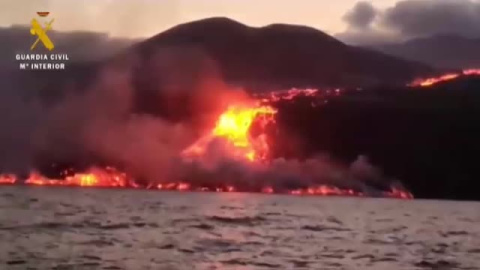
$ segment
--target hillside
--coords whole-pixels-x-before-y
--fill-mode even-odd
[[[432,69],[425,65],[407,61],[370,50],[349,46],[318,30],[303,26],[275,24],[259,28],[250,27],[226,18],[212,18],[179,25],[136,45],[133,50],[141,55],[141,60],[145,67],[149,67],[152,58],[158,51],[172,49],[182,51],[182,55],[192,53],[194,50],[196,55],[201,54],[213,61],[227,81],[255,87],[262,86],[272,87],[311,86],[317,87],[328,86],[365,86],[381,84],[402,84],[419,75],[432,72]],[[143,74],[149,70],[140,69],[139,73]]]
[[[301,148],[291,155],[310,157],[320,153],[326,153],[347,163],[354,161],[360,153],[365,155],[387,175],[398,179],[418,198],[427,198],[461,200],[480,200],[477,162],[475,157],[480,150],[478,139],[480,135],[480,94],[480,77],[472,77],[459,79],[437,85],[427,90],[420,88],[415,89],[397,88],[366,89],[360,92],[354,91],[331,101],[325,106],[311,107],[309,99],[281,103],[277,105],[280,111],[277,119],[280,131],[275,138],[278,156],[284,156],[290,154],[287,146],[292,144],[290,137],[299,138]]]
[[[65,42],[57,41],[59,50],[66,52],[73,58],[66,72],[30,72],[27,78],[19,78],[20,88],[32,85],[41,86],[36,93],[55,98],[65,92],[65,85],[84,88],[95,81],[96,75],[104,67],[119,64],[132,71],[132,82],[138,93],[147,93],[139,99],[155,100],[160,91],[172,91],[180,94],[185,91],[189,91],[207,77],[220,78],[229,84],[241,86],[256,92],[283,89],[293,87],[366,87],[380,85],[402,85],[419,76],[426,76],[436,71],[427,65],[401,59],[363,48],[349,46],[318,30],[304,26],[276,24],[258,28],[250,27],[226,18],[211,18],[179,25],[150,38],[130,46],[131,41],[121,42],[111,41],[100,35],[94,37],[101,41],[92,44],[103,44],[95,47],[89,46],[75,49],[75,44],[81,46],[82,43],[72,42],[81,36],[88,41],[92,35],[82,34],[73,34],[64,38]],[[91,57],[77,64],[83,54]],[[16,44],[21,40],[16,38],[9,40]],[[99,60],[108,55],[107,59]],[[158,107],[158,103],[151,106]],[[91,54],[85,52],[96,52]]]
[[[457,69],[468,68],[475,68],[480,67],[480,39],[474,39],[453,35],[439,35],[411,40],[401,44],[391,44],[372,46],[371,48],[384,53],[397,57],[421,62],[437,68],[453,68]]]

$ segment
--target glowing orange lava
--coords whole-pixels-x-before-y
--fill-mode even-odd
[[[294,88],[287,90],[275,91],[264,93],[254,94],[254,97],[263,104],[273,104],[279,102],[289,102],[300,99],[304,99],[304,101],[308,101],[310,106],[314,108],[317,107],[322,106],[328,103],[330,99],[335,98],[341,96],[347,92],[347,90],[338,88],[334,89],[329,89],[321,90],[313,88],[300,89],[298,88]],[[357,91],[361,91],[361,89],[357,89]]]
[[[386,192],[384,195],[387,197],[403,199],[412,199],[414,198],[413,194],[407,191],[395,188],[392,188],[390,192]]]
[[[127,178],[126,174],[119,172],[112,168],[103,169],[93,168],[86,173],[79,173],[69,176],[64,179],[51,179],[33,171],[23,184],[29,185],[42,186],[58,186],[81,187],[90,187],[119,188],[123,187],[153,189],[152,188],[163,191],[175,191],[218,192],[239,192],[237,188],[229,185],[225,186],[210,187],[194,186],[188,183],[182,182],[176,182],[160,183],[153,186],[142,187]],[[266,186],[256,191],[265,194],[285,194],[303,196],[352,196],[361,197],[366,196],[361,192],[356,191],[349,189],[342,189],[332,186],[320,185],[302,189],[282,190],[276,190],[271,186]],[[390,191],[382,193],[382,197],[402,199],[414,199],[413,195],[407,191],[399,189],[393,188]],[[17,181],[17,177],[9,174],[0,175],[0,184],[15,184]]]
[[[269,94],[268,101],[291,100],[292,100],[300,96],[311,97],[315,96],[319,93],[319,89],[302,89],[292,88],[292,89],[285,91],[280,91],[270,92]]]
[[[11,174],[0,174],[0,184],[15,184],[17,180],[17,177],[15,175]]]
[[[33,185],[52,186],[69,186],[92,187],[126,187],[129,182],[125,173],[120,172],[110,167],[102,169],[94,167],[83,173],[77,173],[71,176],[68,176],[63,179],[52,179],[45,177],[40,174],[36,172],[32,172],[29,177],[25,182],[25,184]]]
[[[336,187],[324,185],[320,185],[320,186],[305,188],[306,189],[298,189],[289,191],[290,194],[295,195],[320,195],[324,196],[335,195],[341,196],[339,195],[352,196],[363,196],[363,194],[350,189],[345,189],[343,190]]]
[[[434,77],[425,79],[418,79],[411,83],[409,86],[419,86],[424,87],[431,86],[440,82],[443,82],[452,80],[457,78],[461,75],[460,74],[454,73],[449,73],[451,74],[446,74],[438,77]]]
[[[463,74],[466,75],[480,75],[480,69],[465,69],[467,70],[463,70]]]
[[[218,140],[222,141],[222,150],[231,158],[247,162],[247,164],[268,165],[269,149],[266,132],[267,126],[275,123],[275,116],[277,112],[273,107],[257,103],[245,104],[231,104],[224,112],[219,115],[215,124],[209,132],[183,151],[180,156],[185,159],[202,159],[210,155],[208,148]],[[230,192],[246,191],[239,186],[226,185],[212,186],[197,186],[193,183],[179,181],[160,183],[151,183],[145,186],[138,184],[126,174],[111,167],[101,168],[93,167],[81,173],[65,172],[63,179],[51,179],[33,171],[23,183],[27,185],[89,187],[106,187],[110,188],[123,187],[153,189],[168,191]],[[331,196],[365,196],[361,192],[348,189],[341,189],[333,186],[319,185],[301,189],[285,190],[278,190],[273,186],[257,187],[257,189],[248,191],[268,194],[281,193],[281,194]],[[315,89],[293,89],[288,91],[273,93],[267,98],[268,102],[293,99],[298,96],[317,97],[319,91]],[[411,194],[406,191],[392,188],[389,192],[381,194],[386,197],[405,199],[414,198]],[[6,174],[0,176],[0,184],[14,184],[19,182],[15,175]],[[326,95],[340,95],[341,89],[330,91],[325,91]],[[256,132],[251,131],[255,128]]]
[[[261,192],[263,193],[272,194],[275,192],[273,188],[269,186],[262,188]]]
[[[267,194],[283,194],[303,196],[348,196],[363,197],[366,195],[361,192],[350,189],[342,189],[332,186],[322,185],[302,189],[284,190],[276,190],[271,186],[266,186],[256,192]],[[209,192],[237,192],[236,188],[232,186],[214,187],[195,187],[187,183],[179,182],[172,182],[168,183],[164,183],[156,185],[156,189],[164,191],[186,191]],[[402,190],[400,189],[392,188],[391,191],[384,192],[381,194],[383,197],[401,199],[414,199],[413,195],[407,191]]]
[[[252,136],[251,132],[251,128],[254,122],[257,122],[263,130],[269,123],[274,122],[274,117],[276,110],[269,106],[264,106],[256,105],[252,106],[240,105],[235,105],[229,107],[225,112],[220,115],[211,133],[206,136],[201,138],[191,146],[182,152],[184,157],[199,157],[205,154],[210,143],[215,139],[224,139],[230,147],[227,150],[232,157],[245,159],[252,162],[265,159],[268,154],[269,147],[266,140],[266,136],[263,132],[257,136]]]
[[[455,73],[448,73],[437,77],[427,78],[420,78],[415,80],[409,84],[408,85],[408,86],[413,87],[428,87],[436,84],[442,82],[450,81],[462,76],[480,75],[480,69],[466,69],[461,72]]]

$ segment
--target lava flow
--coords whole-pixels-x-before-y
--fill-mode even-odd
[[[257,105],[253,106],[239,105],[232,105],[225,112],[220,115],[211,133],[201,138],[191,146],[182,152],[183,157],[192,158],[204,156],[209,145],[216,139],[220,139],[225,140],[230,156],[239,159],[245,159],[252,162],[266,159],[269,149],[268,143],[266,141],[266,135],[263,131],[269,123],[274,123],[274,117],[276,110],[269,106],[263,106]],[[258,123],[262,132],[254,137],[251,133],[251,128],[254,122]]]
[[[480,75],[480,69],[467,69],[460,72],[443,74],[443,75],[437,77],[427,78],[420,78],[415,80],[409,84],[408,85],[408,86],[413,87],[428,87],[439,83],[453,80],[463,76]]]
[[[28,185],[53,186],[68,186],[91,187],[125,187],[129,186],[133,187],[135,185],[129,185],[128,178],[126,174],[115,169],[110,167],[103,169],[94,167],[83,173],[76,173],[70,176],[66,176],[65,179],[51,179],[44,176],[36,172],[32,172],[28,178],[23,182]]]
[[[300,89],[296,88],[293,88],[288,90],[274,91],[267,93],[255,94],[254,97],[258,100],[264,104],[271,104],[284,101],[287,102],[295,101],[299,98],[307,99],[311,102],[309,106],[316,107],[327,103],[330,98],[338,97],[345,93],[345,90],[340,88],[332,89],[326,89],[322,90],[313,88]]]
[[[243,164],[246,168],[257,167],[267,171],[275,170],[271,165],[270,149],[266,131],[270,125],[275,125],[275,117],[277,110],[268,105],[260,105],[260,101],[252,103],[235,103],[229,106],[224,112],[219,115],[215,124],[210,131],[180,153],[181,162],[202,161],[208,159],[210,155],[217,156],[221,152],[220,159],[226,159]],[[220,184],[216,182],[205,185],[194,181],[187,181],[179,180],[175,181],[150,183],[146,185],[139,185],[133,178],[122,172],[111,167],[103,168],[93,167],[85,172],[70,174],[61,179],[52,179],[33,171],[22,184],[42,186],[75,186],[79,187],[136,188],[176,191],[241,192],[256,192],[269,194],[276,193],[295,195],[344,196],[368,196],[361,191],[350,189],[343,189],[330,185],[316,184],[312,183],[310,187],[294,188],[284,188],[268,184],[258,184],[253,187],[246,188],[240,183],[233,184],[229,183]],[[390,191],[378,192],[375,196],[406,199],[410,199],[414,197],[407,191],[392,188]],[[286,99],[293,99],[296,95],[313,96],[317,94],[318,90],[296,90],[286,95]],[[0,175],[0,184],[14,184],[20,182],[15,175]],[[278,101],[278,96],[270,96],[269,102]]]
[[[15,175],[11,174],[0,174],[0,184],[15,184],[17,180],[17,177]]]
[[[283,100],[292,100],[298,97],[313,97],[318,95],[319,91],[318,89],[301,89],[294,88],[284,91],[275,91],[268,93],[265,98],[264,96],[261,100],[264,102],[275,102]]]

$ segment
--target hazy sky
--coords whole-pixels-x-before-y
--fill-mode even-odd
[[[36,11],[51,11],[50,17],[55,19],[54,30],[82,30],[106,32],[114,36],[137,37],[148,37],[153,35],[177,24],[194,20],[216,16],[226,16],[252,26],[260,26],[275,23],[284,23],[309,25],[331,34],[339,33],[345,30],[347,26],[342,17],[359,2],[355,0],[0,0],[0,26],[9,26],[13,24],[28,24],[31,19],[36,16]],[[393,6],[397,0],[371,0],[375,7],[384,8]]]

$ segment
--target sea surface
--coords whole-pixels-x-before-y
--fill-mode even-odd
[[[480,270],[480,203],[444,201],[322,197],[232,193],[166,192],[139,190],[31,187],[12,187],[0,187],[0,269],[179,269],[301,269],[404,270],[427,269],[443,270],[456,269]]]

